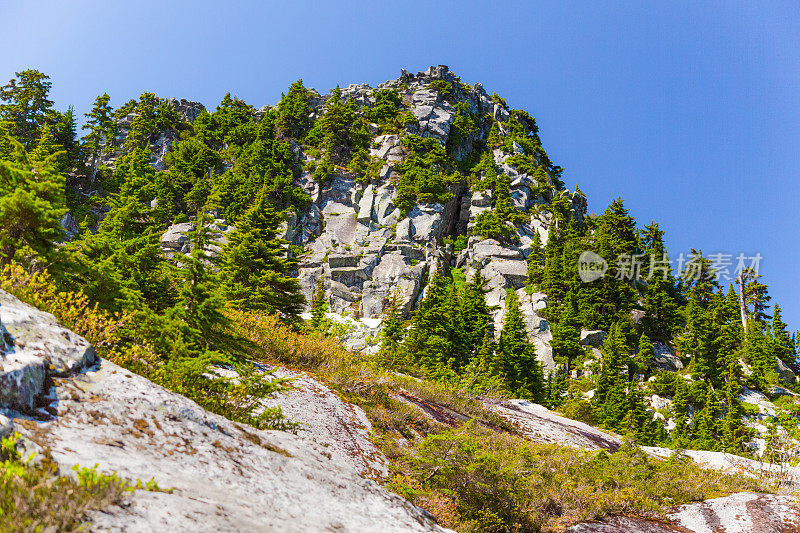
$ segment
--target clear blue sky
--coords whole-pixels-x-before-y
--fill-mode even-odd
[[[762,254],[761,272],[793,329],[800,328],[799,242],[800,156],[800,3],[795,1],[711,2],[375,2],[236,2],[204,1],[117,2],[1,0],[0,5],[0,82],[10,79],[15,71],[34,67],[52,76],[54,99],[61,110],[71,103],[83,114],[96,96],[107,90],[116,106],[144,91],[201,101],[212,109],[228,91],[257,106],[275,102],[290,83],[299,78],[323,92],[338,83],[365,82],[373,84],[398,76],[401,66],[415,73],[432,64],[447,64],[468,83],[482,82],[487,90],[504,96],[512,107],[528,110],[538,121],[545,147],[554,161],[563,166],[568,187],[578,184],[589,197],[590,210],[599,212],[619,194],[639,222],[660,221],[673,255],[695,247],[707,252]]]

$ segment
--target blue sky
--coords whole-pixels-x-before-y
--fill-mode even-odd
[[[787,1],[739,2],[374,2],[229,2],[135,2],[62,2],[1,0],[0,11],[0,82],[10,79],[15,71],[34,67],[51,75],[57,108],[71,104],[83,114],[96,96],[107,90],[116,106],[145,91],[197,100],[213,108],[228,91],[257,106],[274,103],[291,82],[299,78],[324,92],[338,83],[365,82],[373,84],[398,76],[401,66],[413,72],[445,63],[467,83],[482,82],[487,90],[502,95],[512,107],[526,109],[537,119],[545,147],[554,161],[564,167],[567,186],[579,185],[589,198],[589,209],[598,213],[619,194],[640,224],[659,220],[673,255],[697,247],[707,253],[762,254],[761,272],[793,329],[800,328],[800,285],[798,281],[800,214],[800,3]]]

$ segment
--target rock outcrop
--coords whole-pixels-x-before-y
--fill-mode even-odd
[[[328,387],[308,376],[280,370],[278,375],[296,378],[296,388],[266,404],[279,404],[301,425],[297,435],[280,431],[261,431],[207,412],[191,401],[96,356],[91,346],[83,339],[59,325],[51,315],[39,311],[0,291],[0,316],[3,334],[0,355],[0,436],[15,430],[40,450],[44,449],[65,473],[74,465],[95,466],[102,472],[115,473],[132,482],[154,480],[162,491],[135,490],[123,505],[92,514],[91,530],[106,531],[443,531],[428,514],[373,481],[386,475],[385,459],[368,439],[372,429],[362,410],[339,399]]]
[[[800,511],[794,498],[787,496],[751,493],[738,493],[732,495],[682,506],[667,516],[669,522],[661,522],[657,523],[630,517],[610,517],[597,522],[579,524],[568,529],[569,533],[714,533],[718,532],[733,533],[770,533],[800,531]]]
[[[475,236],[470,238],[465,248],[456,251],[443,243],[446,236],[466,235],[480,214],[493,206],[489,191],[453,187],[453,199],[445,203],[419,203],[404,213],[397,207],[397,165],[409,155],[398,134],[383,134],[372,138],[370,152],[382,165],[379,175],[368,183],[359,182],[345,170],[337,169],[326,183],[318,184],[308,172],[303,172],[297,182],[313,200],[309,207],[296,214],[287,225],[284,237],[292,243],[305,249],[297,273],[303,292],[309,302],[318,280],[322,276],[330,309],[339,314],[368,319],[381,317],[389,297],[397,293],[406,314],[415,309],[423,292],[425,281],[444,265],[462,269],[469,279],[479,272],[488,280],[488,302],[497,307],[494,316],[498,332],[501,327],[507,290],[516,290],[521,299],[530,336],[536,345],[538,357],[547,371],[554,369],[549,324],[539,315],[548,302],[543,295],[527,295],[523,289],[527,274],[527,258],[537,233],[540,242],[546,241],[551,221],[551,214],[531,208],[548,201],[540,194],[534,177],[518,172],[507,159],[522,150],[517,145],[512,152],[493,150],[497,173],[508,175],[511,184],[510,193],[514,205],[530,214],[529,221],[516,227],[509,244]],[[473,143],[487,141],[491,121],[463,138],[455,149],[450,139],[451,125],[456,116],[455,101],[462,103],[476,116],[488,116],[509,119],[510,110],[490,97],[480,84],[469,86],[461,84],[446,66],[436,66],[415,75],[404,71],[399,79],[378,84],[377,89],[397,89],[416,121],[407,125],[406,132],[432,138],[453,151],[458,161],[473,151]],[[360,106],[374,103],[374,89],[362,83],[342,89],[342,98],[353,98]],[[569,196],[575,218],[581,222],[586,214],[586,203],[583,194],[559,191]],[[446,98],[430,83],[437,80],[449,82],[455,93]],[[319,114],[329,96],[311,98]]]
[[[46,392],[46,385],[52,378],[68,376],[96,363],[97,359],[94,348],[82,338],[60,325],[51,314],[42,312],[20,301],[6,292],[0,290],[0,382],[0,405],[35,415]]]

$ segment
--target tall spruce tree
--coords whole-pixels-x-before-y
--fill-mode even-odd
[[[624,367],[628,362],[629,358],[623,329],[620,323],[615,323],[612,328],[601,349],[602,359],[602,366],[597,388],[593,397],[593,402],[598,410],[598,417],[604,425],[612,429],[621,429],[629,407],[628,394],[628,376]]]
[[[18,142],[9,140],[15,148],[11,160],[0,160],[0,267],[8,264],[15,259],[27,262],[38,261],[47,263],[55,250],[55,242],[61,240],[63,233],[60,219],[66,211],[64,192],[64,177],[56,172],[49,158],[35,163]]]
[[[313,330],[319,330],[323,324],[325,319],[325,315],[328,310],[328,303],[325,292],[325,279],[324,273],[319,276],[313,292],[311,307],[311,319],[310,324]]]
[[[794,340],[789,336],[786,323],[782,321],[782,311],[779,305],[775,304],[773,311],[773,316],[771,328],[772,332],[771,339],[771,350],[776,357],[796,372],[800,371],[800,365],[798,365],[796,348]]]
[[[507,290],[505,312],[503,326],[500,335],[498,348],[503,359],[506,379],[510,390],[520,397],[530,398],[540,402],[544,401],[544,378],[542,368],[536,357],[534,346],[529,342],[523,316],[519,306],[518,296],[513,289]]]
[[[109,104],[111,96],[105,93],[96,98],[91,111],[85,114],[86,121],[81,129],[89,132],[82,139],[85,152],[90,161],[91,180],[95,181],[101,154],[113,146],[115,134],[114,129],[113,109]]]
[[[33,149],[39,137],[43,126],[54,122],[53,102],[49,98],[49,93],[52,86],[48,76],[36,70],[30,69],[18,72],[6,85],[0,87],[0,101],[4,102],[0,107],[0,123],[4,125],[10,135],[19,141],[28,150]]]
[[[263,191],[237,222],[236,229],[229,235],[227,244],[222,256],[222,273],[224,280],[223,290],[231,304],[246,309],[259,310],[280,313],[284,318],[292,321],[297,320],[305,302],[304,296],[300,293],[297,279],[290,276],[296,265],[296,259],[290,257],[286,242],[279,237],[279,227],[286,217],[282,213],[276,212],[270,205]]]

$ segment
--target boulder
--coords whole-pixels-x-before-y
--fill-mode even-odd
[[[176,251],[183,253],[188,253],[189,249],[189,233],[195,230],[196,226],[192,223],[187,222],[171,225],[162,236],[160,242],[162,250]]]
[[[334,280],[331,280],[330,285],[331,296],[338,298],[347,302],[355,302],[359,300],[359,296],[353,292],[344,284]]]
[[[493,239],[486,239],[476,243],[472,246],[473,256],[480,258],[495,258],[513,260],[519,260],[523,259],[522,254],[514,248],[502,245],[497,241]]]
[[[471,198],[471,205],[478,207],[491,207],[491,191],[486,190],[484,191],[473,191]]]
[[[390,184],[384,184],[375,191],[375,198],[373,204],[373,208],[374,218],[378,224],[386,226],[396,223],[399,215],[399,210],[396,210],[393,201],[396,195],[395,187]]]
[[[3,338],[2,364],[0,364],[0,406],[31,412],[35,409],[38,398],[43,394],[47,377],[63,377],[82,370],[96,363],[97,357],[94,349],[86,340],[61,326],[52,314],[41,312],[0,289],[0,332]]]
[[[368,224],[372,217],[373,209],[373,205],[375,198],[374,187],[370,184],[364,191],[363,195],[358,204],[358,208],[357,221],[363,224]]]
[[[72,215],[68,212],[63,215],[60,220],[61,225],[64,230],[65,236],[65,240],[70,241],[75,238],[76,235],[78,235],[80,228],[77,222]]]
[[[782,380],[787,383],[792,384],[797,380],[797,376],[792,369],[779,359],[777,359],[776,367],[776,371]]]
[[[417,242],[428,243],[438,240],[441,236],[443,225],[443,216],[444,206],[440,204],[426,204],[416,206],[410,210],[408,215],[412,222],[413,230],[411,234],[413,240]]]
[[[331,269],[335,269],[343,267],[354,267],[358,266],[359,262],[358,257],[350,254],[330,254],[328,258],[328,263]]]
[[[657,342],[653,344],[654,350],[653,361],[655,365],[664,370],[675,371],[682,370],[684,366],[680,359],[672,351],[666,344]]]
[[[331,268],[330,271],[331,279],[340,282],[349,287],[361,285],[363,282],[369,278],[364,268],[359,266],[352,267],[347,267]]]
[[[404,218],[397,223],[395,231],[396,231],[396,238],[398,242],[409,242],[414,234],[414,227],[412,222],[410,218]]]
[[[582,329],[581,332],[580,345],[585,346],[591,346],[597,348],[601,347],[604,341],[607,336],[607,332],[600,330],[588,330]]]

